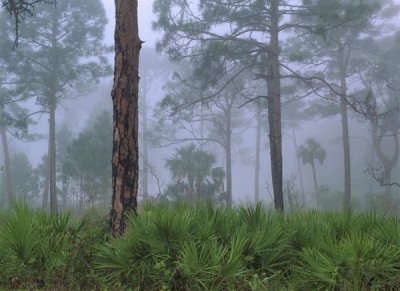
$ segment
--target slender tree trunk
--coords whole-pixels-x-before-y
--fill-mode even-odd
[[[42,208],[46,210],[48,209],[49,195],[49,172],[47,168],[46,173],[45,182],[43,191]],[[48,165],[47,166],[48,168]]]
[[[143,175],[142,179],[143,185],[143,193],[144,197],[148,197],[149,193],[148,188],[148,176],[149,168],[148,170],[149,165],[148,150],[148,143],[147,134],[148,128],[147,121],[148,123],[147,116],[147,101],[146,94],[142,94],[144,95],[142,115],[143,120],[142,125],[143,126],[142,131],[142,137],[143,159]]]
[[[114,84],[112,92],[113,108],[114,108],[113,123],[114,130],[113,137],[112,178],[113,191],[111,217],[112,234],[117,235],[122,235],[126,227],[126,213],[131,210],[136,211],[137,205],[138,181],[139,162],[138,159],[138,113],[139,55],[141,47],[141,42],[138,33],[138,29],[137,0],[115,0],[116,12],[115,41],[115,59]]]
[[[260,200],[259,180],[260,176],[260,159],[261,139],[261,106],[257,105],[256,122],[257,120],[256,133],[256,150],[255,171],[255,178],[254,183],[255,183],[254,187],[255,197],[255,201],[257,204]]]
[[[49,111],[50,111],[49,142],[49,172],[50,206],[50,210],[52,214],[57,214],[58,209],[57,204],[57,196],[56,173],[56,151],[55,122],[55,106],[54,102],[50,102]]]
[[[84,207],[84,193],[83,180],[82,176],[80,176],[79,181],[79,207],[80,211],[82,211]]]
[[[386,194],[387,198],[390,198],[391,194],[391,184],[390,186],[391,180],[391,176],[392,168],[390,164],[391,163],[385,163],[384,166],[384,171],[385,187],[385,196]]]
[[[315,165],[314,160],[312,160],[311,163],[313,178],[314,185],[315,189],[316,198],[317,202],[317,208],[321,207],[320,206],[320,203],[319,188],[317,181]]]
[[[67,185],[65,180],[63,177],[62,186],[62,211],[65,211],[67,207]]]
[[[395,131],[391,132],[393,137],[395,146],[395,150],[391,159],[385,155],[381,147],[381,143],[388,129],[378,125],[377,106],[376,100],[374,97],[371,104],[370,103],[372,116],[370,120],[372,127],[371,133],[372,137],[373,150],[376,154],[380,161],[384,167],[384,181],[378,181],[385,186],[386,203],[391,203],[391,175],[393,168],[397,162],[399,155],[399,143],[398,136]],[[372,90],[369,84],[363,79],[364,86],[370,90]],[[379,134],[379,128],[382,131]],[[388,207],[385,208],[388,209]]]
[[[396,164],[398,160],[399,154],[399,142],[398,137],[395,131],[391,132],[392,137],[393,135],[394,147],[394,152],[391,158],[385,155],[382,149],[382,145],[381,143],[387,131],[386,129],[383,129],[381,135],[379,132],[378,121],[373,119],[372,124],[372,139],[374,148],[377,155],[384,168],[384,181],[379,181],[385,188],[385,195],[389,204],[391,200],[391,176],[393,168]]]
[[[50,204],[50,214],[57,214],[58,210],[56,164],[56,111],[57,99],[56,94],[58,89],[57,88],[59,84],[59,79],[56,73],[50,75],[49,86],[50,93],[48,97],[49,123],[49,149],[48,153],[49,163],[49,182]],[[58,43],[57,37],[59,30],[59,20],[57,11],[57,7],[55,7],[55,11],[53,11],[52,16],[50,22],[52,37],[51,46],[51,52],[49,55],[49,59],[51,66],[53,72],[56,72],[59,67],[59,58],[55,52],[57,51]]]
[[[269,130],[271,165],[272,178],[274,194],[274,200],[275,208],[280,211],[284,212],[284,203],[282,179],[283,172],[282,149],[281,113],[281,99],[280,76],[280,62],[279,58],[280,54],[279,41],[279,0],[271,0],[270,3],[271,17],[270,34],[270,41],[268,55],[268,72],[267,81],[268,103],[269,125]]]
[[[45,177],[43,194],[42,207],[42,208],[46,210],[48,209],[49,195],[49,187],[50,181],[49,183],[50,175],[50,169],[49,171],[50,166],[49,162],[50,150],[50,138],[48,141],[48,153],[47,157],[45,161],[45,174],[44,172]]]
[[[293,143],[295,148],[297,167],[299,176],[300,186],[303,202],[305,201],[305,196],[304,185],[303,174],[301,165],[299,157],[297,154],[298,146],[297,142],[296,133],[295,129],[293,127],[292,131],[293,139]]]
[[[343,148],[344,154],[344,210],[349,210],[351,206],[351,163],[350,148],[349,129],[348,125],[347,92],[347,84],[346,79],[347,65],[345,60],[343,47],[339,51],[340,78],[340,108],[342,123]]]
[[[195,178],[191,175],[188,175],[188,184],[187,197],[189,197],[189,201],[191,202],[195,202],[198,197],[198,193],[195,192],[194,186],[195,182],[194,183]]]
[[[226,111],[226,117],[225,140],[226,160],[226,164],[227,186],[227,204],[228,208],[231,208],[233,203],[232,190],[232,124],[231,107],[229,107]]]
[[[205,123],[204,116],[204,106],[202,103],[201,105],[200,112],[201,110],[200,117],[200,137],[201,141],[200,146],[200,150],[203,151],[204,146],[203,140],[204,142],[204,127]]]
[[[342,100],[341,103],[342,128],[343,139],[344,161],[344,179],[345,183],[344,202],[344,208],[349,209],[351,205],[351,169],[350,150],[349,131],[348,126],[347,107],[347,102]]]
[[[5,172],[4,181],[7,193],[9,206],[10,205],[14,196],[13,188],[12,183],[12,178],[10,161],[10,157],[6,130],[3,126],[1,129],[0,127],[0,131],[2,142],[3,152],[4,170]]]
[[[387,171],[386,176],[388,187],[386,190],[386,192],[390,199],[391,199],[391,184],[390,186],[391,181],[391,177],[392,171],[398,160],[399,154],[399,141],[397,133],[394,129],[392,132],[392,136],[394,140],[395,151],[392,157],[388,162],[387,167]]]

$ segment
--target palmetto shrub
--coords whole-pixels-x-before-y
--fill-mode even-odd
[[[226,209],[222,207],[214,207],[209,202],[190,206],[180,203],[176,205],[166,204],[161,205],[149,204],[145,205],[139,215],[130,217],[128,232],[124,237],[112,240],[106,245],[99,249],[95,266],[105,283],[144,290],[278,290],[288,288],[292,290],[396,290],[400,287],[400,234],[399,223],[396,219],[377,214],[330,213],[310,212],[284,215],[268,211],[260,205]]]
[[[190,205],[182,203],[172,204],[161,204],[147,203],[141,207],[138,214],[130,214],[127,231],[124,236],[116,238],[110,236],[107,215],[92,212],[79,219],[73,219],[67,213],[54,216],[30,209],[25,202],[15,202],[12,211],[0,214],[0,288],[6,289],[129,290],[400,290],[400,221],[396,218],[375,213],[359,214],[348,212],[343,214],[333,213],[310,212],[283,214],[268,211],[260,205],[232,208],[216,207],[206,202]]]
[[[155,290],[163,288],[172,289],[187,286],[191,289],[222,286],[231,282],[232,278],[243,275],[242,252],[240,242],[232,239],[236,218],[233,211],[230,213],[226,210],[209,207],[189,207],[184,204],[172,205],[155,205],[147,204],[137,217],[133,215],[129,218],[129,228],[123,237],[114,239],[99,249],[95,267],[100,271],[100,277],[104,278],[110,284],[121,284],[133,288],[137,286],[149,290]]]
[[[312,243],[304,246],[301,250],[297,250],[297,258],[293,270],[293,275],[291,286],[297,290],[348,290],[398,290],[400,286],[400,252],[399,243],[395,240],[399,235],[398,223],[396,219],[374,214],[357,215],[353,214],[318,214],[316,218],[321,227],[319,231],[315,233]]]
[[[91,263],[97,239],[104,235],[104,230],[96,223],[92,223],[84,218],[75,221],[71,219],[69,214],[50,215],[42,211],[36,211],[28,207],[27,203],[22,201],[15,201],[9,214],[2,216],[0,226],[0,285],[15,288],[41,288],[55,286],[62,286],[66,288],[78,288],[93,284],[94,280],[93,272],[88,267]],[[86,243],[90,245],[82,245]]]
[[[226,209],[222,207],[214,207],[209,203],[202,203],[194,206],[189,206],[184,204],[172,205],[162,205],[146,204],[139,215],[130,217],[128,230],[124,237],[111,240],[108,244],[100,248],[96,261],[96,267],[100,272],[99,277],[104,278],[106,282],[113,284],[120,284],[132,288],[139,285],[142,289],[153,290],[162,288],[171,289],[204,290],[210,289],[214,290],[243,287],[247,278],[257,272],[264,274],[273,274],[289,264],[288,246],[285,242],[282,225],[283,219],[276,215],[265,211],[261,206],[236,209]]]

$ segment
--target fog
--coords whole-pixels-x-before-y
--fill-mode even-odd
[[[194,68],[189,55],[176,62],[169,60],[167,50],[155,52],[156,42],[162,39],[164,33],[161,28],[155,31],[151,28],[158,17],[153,12],[153,0],[139,0],[139,33],[143,42],[140,70],[140,98],[147,101],[139,104],[140,116],[140,132],[141,170],[140,199],[174,199],[169,192],[178,190],[178,184],[184,180],[183,174],[174,174],[166,161],[179,157],[178,149],[194,144],[197,149],[215,156],[215,161],[211,167],[227,170],[225,155],[226,139],[222,137],[215,119],[220,118],[226,108],[221,105],[228,94],[228,101],[235,97],[232,107],[232,196],[234,203],[255,202],[255,178],[257,121],[255,106],[257,95],[266,95],[267,89],[258,72],[253,68],[242,74],[243,78],[220,94],[214,93],[226,84],[235,71],[229,68],[225,76],[212,78],[214,68],[212,57],[203,64],[197,59],[193,62],[203,67],[200,73],[204,83],[212,84],[201,92],[192,76]],[[325,77],[330,86],[316,79],[304,81],[282,78],[282,130],[283,184],[286,197],[292,195],[303,201],[301,207],[317,207],[316,192],[320,192],[322,208],[337,210],[341,208],[344,191],[344,176],[342,117],[339,113],[340,97],[334,95],[340,90],[336,67],[325,69],[333,57],[326,52],[332,49],[318,33],[314,37],[294,30],[282,32],[280,39],[282,54],[282,76],[293,72],[286,68],[288,64],[293,71],[307,77],[316,75]],[[393,203],[398,200],[400,178],[397,158],[399,126],[398,117],[399,92],[396,88],[400,77],[399,66],[391,65],[400,61],[396,16],[383,21],[371,21],[366,24],[376,28],[360,29],[354,55],[349,55],[350,61],[346,77],[348,94],[355,99],[347,102],[348,126],[351,160],[351,184],[352,202],[368,209],[368,195],[385,199],[388,190]],[[69,146],[104,112],[112,113],[111,91],[113,82],[111,67],[114,61],[114,56],[110,49],[105,49],[102,54],[110,67],[107,72],[95,78],[77,78],[74,85],[64,88],[56,110],[56,131],[57,147]],[[49,115],[44,112],[32,116],[32,123],[28,127],[28,132],[35,138],[18,138],[8,135],[11,156],[21,152],[28,156],[32,169],[40,166],[48,152],[49,136]],[[111,199],[111,180],[101,182],[85,181],[102,184],[86,191],[79,189],[79,179],[72,175],[68,183],[62,180],[64,163],[59,162],[57,187],[66,191],[58,203],[68,208],[76,206],[80,198],[86,201],[79,207],[89,207],[95,198],[104,208]],[[273,183],[271,172],[270,148],[267,105],[262,108],[261,125],[259,199],[268,205],[273,205]],[[316,190],[311,164],[300,157],[299,150],[312,137],[325,152],[320,164],[315,157],[316,176],[318,185]],[[104,28],[104,38],[99,42],[111,48],[114,42],[114,1],[102,0],[108,21]],[[28,195],[34,206],[41,206],[43,198],[44,177],[39,177],[37,189]],[[390,179],[383,177],[381,154],[392,159]],[[322,101],[335,109],[338,114],[323,115],[313,104]],[[38,101],[25,99],[20,103],[28,113],[38,110]],[[24,51],[29,39],[23,22],[21,26],[21,40],[16,50]],[[377,152],[370,134],[375,121],[382,152]],[[376,111],[372,113],[364,102],[370,94],[376,94]],[[71,137],[64,146],[58,132],[63,127],[69,129]],[[230,33],[229,25],[220,24],[212,29],[222,35]],[[387,66],[386,76],[380,75],[367,66]],[[192,106],[173,113],[176,103],[193,102]],[[148,167],[144,166],[143,138],[148,146]],[[90,61],[97,56],[83,53],[76,61]],[[245,60],[241,57],[229,65],[245,66]],[[228,182],[223,177],[223,190],[216,191],[215,195],[225,192]],[[336,37],[341,28],[334,28],[333,36],[329,36],[330,31],[325,32],[328,37]],[[98,187],[105,191],[102,197],[89,191],[97,191]],[[3,182],[1,197],[6,200],[6,189]],[[205,102],[195,101],[214,94],[215,98],[210,98]],[[204,177],[210,184],[213,178],[208,172]],[[265,36],[262,34],[248,37],[260,40]],[[111,164],[111,150],[104,160]],[[84,169],[79,169],[77,176],[85,176]],[[368,58],[384,59],[368,63]],[[282,22],[290,20],[289,16],[284,16]],[[206,121],[200,122],[194,120],[201,117]],[[143,179],[148,179],[147,188],[143,183]],[[380,46],[380,56],[374,46]],[[296,113],[286,108],[294,106]],[[110,122],[107,133],[112,134]],[[384,184],[392,184],[389,191]],[[361,59],[360,54],[366,54],[366,59]],[[389,120],[378,122],[390,115]],[[147,132],[143,133],[143,126],[147,126]],[[371,41],[377,42],[367,48]],[[165,101],[168,95],[171,103]],[[103,167],[101,163],[93,167]],[[382,23],[388,26],[381,29]]]

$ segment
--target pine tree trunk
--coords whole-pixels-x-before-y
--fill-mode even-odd
[[[342,128],[343,138],[344,160],[344,178],[345,183],[344,202],[344,208],[348,210],[351,205],[351,171],[350,148],[349,133],[348,124],[347,109],[347,105],[346,101],[341,101],[341,106]]]
[[[45,182],[43,191],[42,208],[46,210],[48,209],[49,195],[49,172],[47,168],[46,173]],[[47,166],[48,168],[48,165]]]
[[[7,193],[9,206],[11,203],[14,197],[14,195],[12,183],[12,178],[10,161],[10,157],[8,145],[6,129],[3,126],[0,130],[1,137],[2,141],[3,152],[4,170],[5,172],[4,181]]]
[[[225,115],[226,121],[225,136],[226,164],[227,186],[227,204],[228,208],[231,208],[233,203],[232,190],[232,125],[231,106],[226,109]],[[230,106],[232,105],[227,105]]]
[[[49,25],[51,26],[51,43],[49,59],[53,74],[51,75],[47,85],[50,93],[48,96],[49,124],[49,146],[48,150],[49,166],[49,183],[50,205],[50,214],[57,214],[58,210],[57,192],[56,159],[56,111],[57,99],[56,94],[59,83],[59,79],[57,73],[56,73],[59,67],[59,58],[57,55],[58,42],[57,37],[59,30],[59,20],[57,10],[57,6],[52,14]]]
[[[282,149],[281,113],[281,99],[280,76],[280,62],[279,58],[280,54],[279,41],[279,0],[271,0],[270,8],[271,12],[270,41],[268,55],[268,67],[267,86],[268,98],[269,132],[270,147],[271,167],[272,178],[274,194],[274,200],[275,208],[280,211],[284,212],[284,203],[282,179],[283,172]]]
[[[383,175],[384,173],[383,181],[379,181],[385,188],[385,194],[388,202],[391,200],[391,176],[393,168],[396,164],[398,160],[399,154],[399,142],[398,137],[395,131],[391,132],[394,142],[394,147],[395,145],[393,156],[389,157],[384,154],[382,147],[382,141],[387,131],[384,128],[380,134],[378,125],[377,120],[372,120],[372,139],[374,148],[377,155],[379,159],[383,166],[384,170]]]
[[[187,191],[186,196],[189,197],[189,201],[192,203],[194,203],[198,198],[198,193],[196,193],[194,185],[195,183],[195,178],[191,175],[193,174],[189,174],[188,177],[188,187]]]
[[[351,206],[351,163],[350,148],[349,129],[348,125],[347,94],[347,88],[346,77],[347,65],[344,56],[344,51],[342,47],[339,51],[339,59],[341,84],[340,85],[340,110],[342,122],[343,149],[344,153],[344,211],[349,210]]]
[[[148,128],[147,121],[148,123],[147,116],[147,99],[145,94],[144,93],[144,98],[142,114],[143,121],[142,124],[143,128],[142,129],[142,137],[143,159],[143,164],[142,162],[143,168],[143,175],[142,179],[143,187],[143,193],[144,197],[148,197],[149,196],[148,185],[149,163],[148,152],[148,143],[147,134]]]
[[[201,109],[200,126],[200,138],[202,142],[200,144],[200,150],[203,151],[204,139],[204,130],[205,126],[204,113],[204,104],[201,104]]]
[[[112,92],[113,108],[114,108],[113,123],[114,130],[113,137],[112,178],[113,191],[111,217],[112,234],[116,235],[122,235],[126,227],[126,215],[128,211],[136,211],[137,203],[139,165],[138,156],[138,110],[139,56],[141,45],[138,33],[137,4],[137,0],[115,0],[116,12],[115,41],[115,59],[114,84]]]
[[[319,188],[317,181],[315,165],[314,160],[312,160],[311,163],[313,178],[314,185],[315,189],[316,198],[317,202],[317,208],[321,207],[320,206],[320,203]]]
[[[84,193],[83,180],[82,175],[80,175],[79,182],[79,205],[80,213],[84,208]]]
[[[397,131],[393,130],[392,132],[392,136],[394,140],[394,142],[395,150],[393,155],[389,162],[387,169],[387,176],[386,176],[388,183],[388,188],[386,189],[389,197],[391,197],[391,186],[390,184],[392,183],[391,178],[392,173],[393,169],[397,163],[399,156],[399,152],[400,150],[399,145],[399,141]]]
[[[296,132],[294,128],[292,130],[293,139],[293,143],[295,148],[296,157],[296,161],[298,170],[300,184],[300,188],[303,201],[304,203],[305,199],[304,182],[303,178],[303,174],[299,156],[297,155],[298,145],[297,143]]]
[[[42,208],[46,210],[48,209],[49,195],[49,185],[50,173],[49,169],[50,167],[49,163],[50,149],[50,138],[48,141],[48,153],[47,158],[45,161],[45,174],[44,172],[45,177],[43,194],[42,207]]]
[[[255,197],[255,201],[257,204],[260,200],[259,180],[260,176],[260,159],[261,139],[261,106],[257,105],[256,122],[257,122],[256,129],[256,149],[255,170],[255,177],[254,181],[255,185],[254,186]]]
[[[64,178],[63,177],[62,186],[62,211],[65,211],[67,207],[67,184]]]
[[[55,122],[55,106],[54,102],[50,102],[49,111],[50,111],[49,140],[49,172],[50,206],[50,212],[53,214],[57,214],[58,209],[57,204],[57,196],[56,173],[56,151]]]
[[[391,176],[392,168],[390,164],[391,163],[385,163],[384,166],[384,170],[385,188],[385,194],[388,199],[390,199],[391,195]]]

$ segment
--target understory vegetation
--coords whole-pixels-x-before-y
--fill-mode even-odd
[[[138,215],[131,215],[125,235],[117,239],[110,236],[108,218],[105,213],[94,209],[87,212],[82,218],[76,219],[66,213],[54,215],[32,209],[25,203],[20,201],[14,203],[12,212],[1,214],[0,235],[0,282],[3,289],[14,289],[123,290],[374,290],[398,290],[400,286],[400,222],[397,217],[381,214],[333,213],[313,211],[285,214],[269,211],[259,204],[255,206],[243,206],[231,209],[216,207],[206,201],[191,207],[184,203],[170,204],[146,203],[139,211]]]

